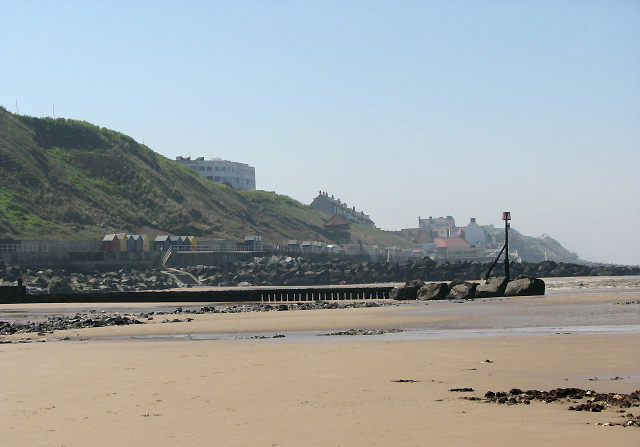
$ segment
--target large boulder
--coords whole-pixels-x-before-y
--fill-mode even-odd
[[[429,283],[420,288],[417,293],[417,299],[422,300],[441,300],[446,299],[449,292],[449,288],[447,283]]]
[[[71,294],[75,292],[71,286],[67,283],[63,281],[56,281],[49,284],[48,288],[49,294]]]
[[[473,299],[475,296],[475,292],[477,284],[463,281],[456,280],[449,284],[449,291],[448,298],[453,299]]]
[[[494,297],[503,296],[505,290],[508,283],[506,277],[494,277],[489,279],[483,284],[479,284],[476,288],[475,297],[478,298]]]
[[[424,286],[424,282],[420,280],[413,280],[405,283],[404,287],[395,287],[390,293],[390,297],[395,300],[416,300],[418,290]]]
[[[520,296],[545,295],[545,285],[544,281],[538,278],[534,278],[524,275],[519,275],[516,279],[509,282],[505,289],[504,296]]]

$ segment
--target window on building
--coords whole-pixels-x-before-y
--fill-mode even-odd
[[[219,166],[215,166],[215,171],[220,171],[220,167]]]
[[[205,169],[205,167],[203,166],[198,166],[198,170],[200,171],[204,171]]]
[[[213,180],[213,177],[211,176],[207,176],[207,179],[212,180]]]
[[[223,166],[221,169],[222,171],[226,171],[226,167]]]
[[[211,166],[207,166],[206,169],[208,171],[212,171],[212,167]]]
[[[219,176],[215,176],[214,179],[214,181],[219,182],[220,182],[220,178]]]

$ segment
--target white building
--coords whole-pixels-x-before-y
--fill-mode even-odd
[[[243,163],[229,161],[216,158],[209,160],[205,160],[204,157],[198,157],[192,161],[190,157],[185,157],[177,156],[176,161],[182,165],[190,168],[194,170],[203,177],[220,184],[227,182],[235,188],[239,190],[256,190],[255,175],[255,168]]]
[[[475,218],[471,218],[470,223],[464,227],[464,239],[471,244],[476,246],[481,247],[485,246],[486,242],[486,232],[483,227],[477,224]]]

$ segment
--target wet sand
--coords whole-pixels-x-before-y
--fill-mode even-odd
[[[512,388],[549,390],[563,386],[626,394],[640,388],[640,289],[633,289],[557,291],[543,297],[492,299],[461,303],[444,302],[376,308],[258,313],[189,315],[193,322],[163,324],[161,315],[143,325],[61,331],[41,337],[34,334],[16,334],[2,339],[45,338],[47,343],[0,344],[0,439],[3,445],[56,446],[170,445],[309,446],[540,445],[594,446],[606,444],[639,445],[640,428],[595,425],[620,420],[614,409],[598,413],[566,411],[569,404],[533,402],[529,405],[506,406],[459,399],[463,396],[483,396],[486,391],[507,391]],[[318,337],[314,334],[349,329],[402,329],[406,331],[378,336],[340,336]],[[47,306],[49,312],[101,308],[74,304]],[[278,339],[233,339],[257,334],[286,336]],[[454,393],[449,389],[473,387],[474,393]],[[436,330],[450,335],[444,338],[424,335]],[[2,306],[1,312],[20,313],[21,309]],[[626,411],[640,414],[637,407]],[[472,329],[474,337],[463,335]]]

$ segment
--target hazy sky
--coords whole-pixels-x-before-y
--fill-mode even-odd
[[[475,216],[479,223],[501,225],[501,211],[512,211],[512,226],[528,236],[548,234],[585,259],[640,265],[640,0],[490,1],[268,1],[63,1],[0,0],[0,106],[28,115],[57,117],[80,119],[127,134],[165,156],[219,157],[255,166],[258,188],[286,194],[308,205],[321,189],[370,215],[380,229],[415,227],[419,217],[453,215],[461,226]]]

